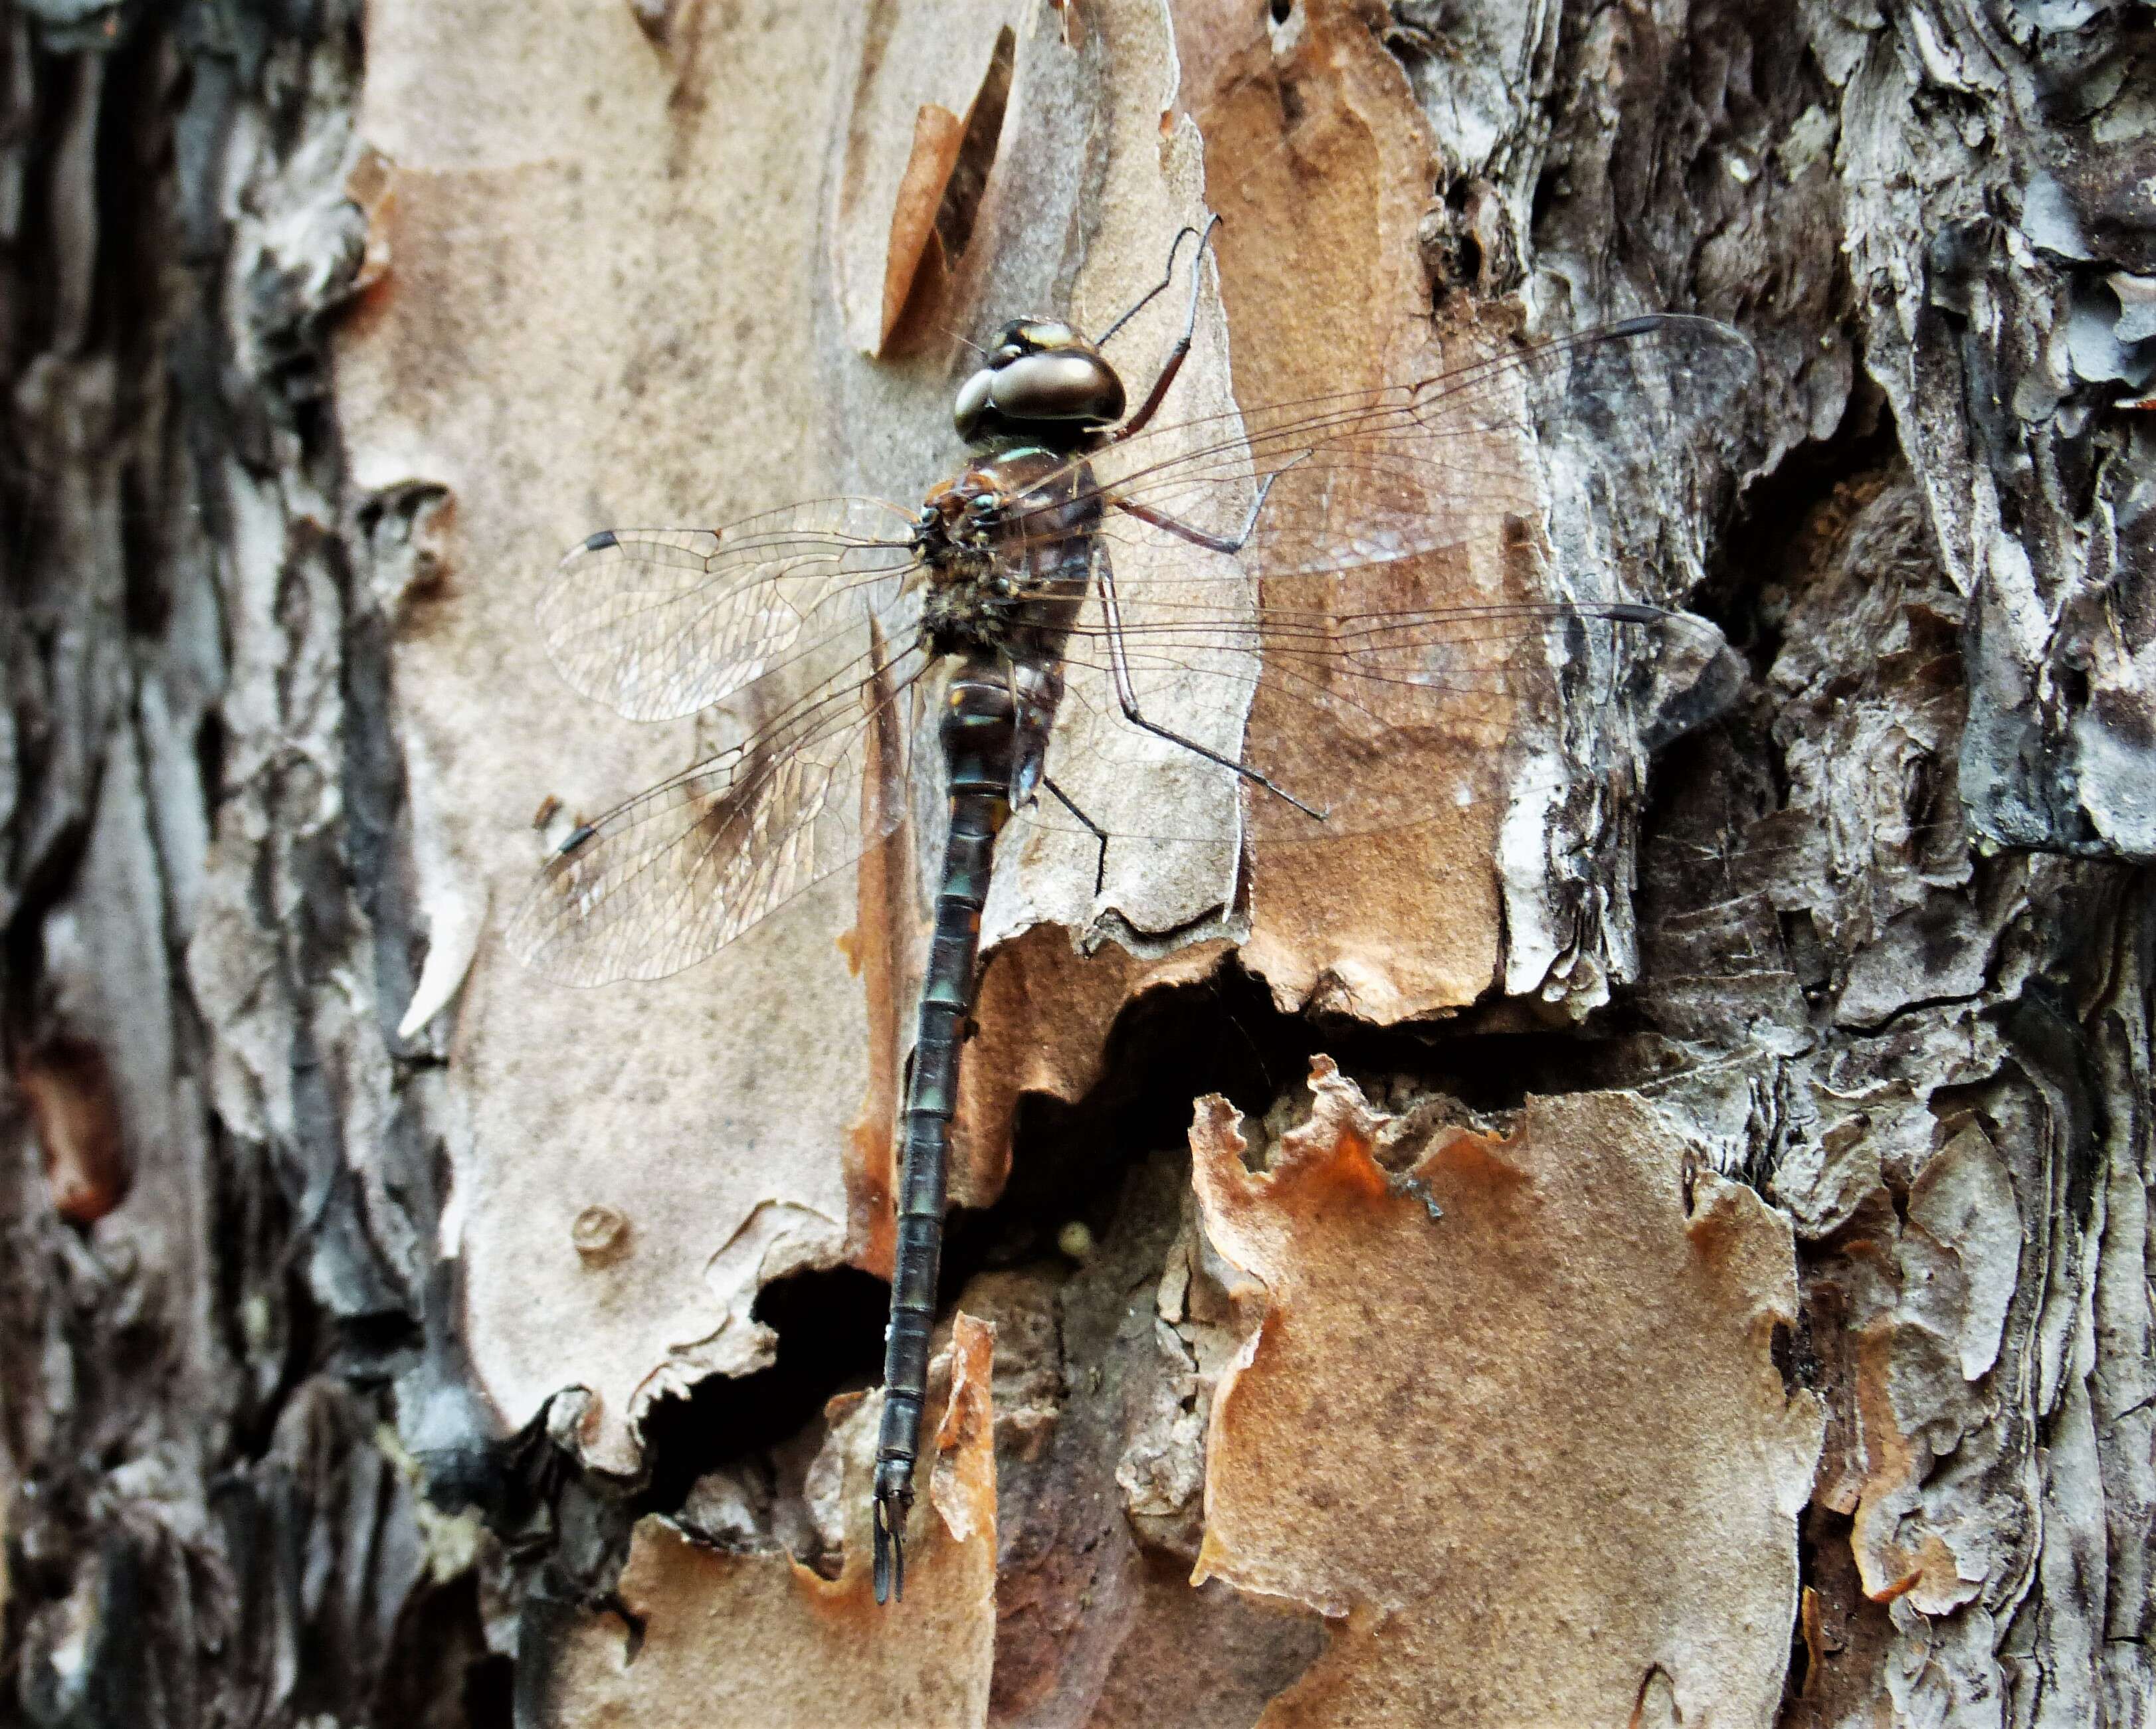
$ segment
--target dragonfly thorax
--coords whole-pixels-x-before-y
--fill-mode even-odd
[[[1043,445],[1019,445],[976,459],[957,477],[929,494],[914,541],[927,568],[921,622],[924,638],[934,653],[954,654],[982,649],[1015,660],[1057,651],[1088,580],[1087,550],[1101,509],[1086,463]]]
[[[1009,649],[1019,627],[1021,607],[1005,583],[998,582],[992,572],[978,573],[953,564],[933,572],[923,599],[921,630],[932,654],[957,656],[977,649],[1003,651]]]

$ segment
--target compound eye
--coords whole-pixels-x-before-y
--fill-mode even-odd
[[[998,413],[1014,422],[1074,421],[1096,425],[1111,423],[1122,415],[1125,397],[1119,378],[1104,360],[1089,352],[1036,353],[998,368],[991,374],[990,400]]]
[[[995,373],[989,368],[983,368],[971,376],[959,391],[954,404],[953,418],[956,429],[962,440],[973,442],[983,424],[984,417],[992,413],[991,398]]]

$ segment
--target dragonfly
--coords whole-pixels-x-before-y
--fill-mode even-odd
[[[1137,747],[1132,762],[1178,758],[1229,791],[1228,814],[1266,845],[1430,822],[1458,795],[1440,776],[1357,775],[1318,788],[1245,753],[1245,723],[1260,688],[1296,721],[1380,762],[1398,741],[1505,730],[1518,707],[1575,690],[1582,660],[1691,670],[1674,689],[1709,689],[1729,654],[1711,623],[1641,600],[1432,603],[1431,557],[1517,543],[1548,508],[1521,440],[1568,424],[1662,461],[1732,402],[1755,362],[1742,336],[1703,317],[1659,314],[1529,344],[1419,378],[1163,424],[1158,416],[1193,345],[1212,223],[1178,234],[1161,281],[1097,339],[1046,316],[1007,323],[957,392],[952,423],[972,456],[916,508],[856,496],[803,502],[714,529],[603,531],[569,552],[541,596],[536,616],[554,665],[578,691],[639,721],[721,710],[733,741],[561,839],[507,926],[511,950],[543,973],[573,986],[669,975],[705,959],[894,830],[940,764],[944,841],[903,1106],[891,1291],[871,1515],[876,1600],[901,1596],[925,1401],[959,1070],[998,838],[1016,814],[1094,845],[1097,895],[1111,844],[1177,838],[1175,817],[1104,822],[1065,782],[1085,755]],[[1135,410],[1104,348],[1175,277],[1179,249],[1194,234],[1188,316]]]

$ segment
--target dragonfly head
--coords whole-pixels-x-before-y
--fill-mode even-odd
[[[954,408],[954,422],[960,436],[970,444],[1004,437],[1024,437],[1054,446],[1074,444],[1085,434],[1116,423],[1125,413],[1125,392],[1120,378],[1095,346],[1065,323],[1043,320],[1019,320],[1004,326],[984,365],[960,388]]]

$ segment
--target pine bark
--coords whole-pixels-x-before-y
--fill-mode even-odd
[[[2146,22],[2126,8],[1267,3],[784,6],[68,6],[0,11],[2,462],[0,1441],[7,1721],[47,1726],[807,1721],[2146,1724],[2156,1719],[2149,1544],[2156,1461],[2148,1199],[2156,939],[2156,516],[2148,416],[2156,255]],[[1647,761],[1598,734],[1548,835],[1457,827],[1424,850],[1118,860],[1106,941],[1080,955],[1091,879],[1002,848],[960,1119],[951,1285],[952,1339],[937,1541],[906,1618],[839,1615],[858,1591],[891,1150],[935,811],[686,982],[570,997],[521,975],[488,936],[538,855],[532,806],[600,803],[688,761],[692,727],[631,736],[548,683],[529,607],[552,552],[609,521],[709,522],[835,490],[914,498],[947,467],[953,342],[1022,311],[1104,317],[1152,277],[1179,221],[1225,214],[1188,413],[1510,335],[1671,309],[1734,323],[1761,361],[1745,413],[1684,484],[1558,503],[1537,579],[1573,582],[1590,547],[1724,628],[1751,674],[1733,709]],[[1353,1193],[1373,1147],[1397,1167],[1346,1235],[1293,1195]],[[1198,1095],[1256,1074],[1274,1085],[1242,1125]]]

